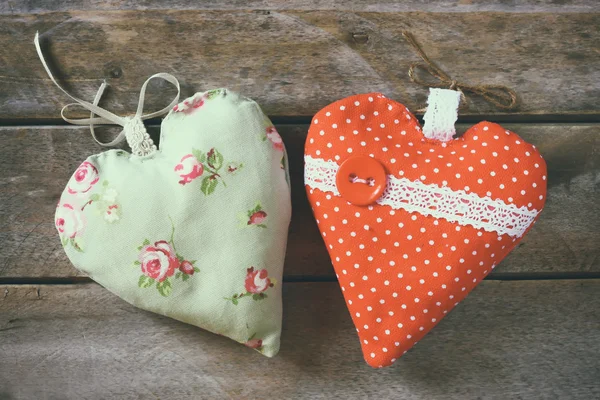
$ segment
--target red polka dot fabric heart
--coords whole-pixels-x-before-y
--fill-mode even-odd
[[[313,118],[305,148],[305,182],[309,200],[330,256],[351,316],[356,327],[366,362],[373,367],[388,366],[414,345],[469,293],[515,247],[537,219],[545,203],[546,189],[546,164],[534,146],[525,142],[517,135],[494,123],[482,122],[470,128],[462,137],[445,142],[425,138],[417,120],[406,107],[377,93],[351,96],[325,107]],[[379,167],[385,171],[385,183],[378,176]]]

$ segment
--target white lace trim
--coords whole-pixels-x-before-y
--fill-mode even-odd
[[[377,204],[429,216],[465,226],[470,225],[477,229],[482,229],[489,232],[496,232],[500,235],[505,234],[514,237],[521,237],[533,222],[539,212],[535,209],[531,210],[525,207],[518,208],[501,200],[494,200],[488,197],[481,197],[474,193],[467,193],[462,190],[453,190],[447,187],[440,187],[435,184],[426,184],[419,181],[411,181],[405,178],[397,178],[388,174],[387,185],[383,194],[376,202]],[[305,156],[305,184],[311,188],[330,193],[336,196],[340,196],[336,186],[336,175],[339,167],[336,162]]]
[[[447,142],[451,140],[456,133],[455,128],[455,124],[458,114],[458,108],[461,96],[460,92],[454,90],[434,88],[430,88],[430,93],[427,100],[428,106],[424,116],[423,135],[428,138]]]
[[[130,147],[133,155],[144,156],[154,153],[157,149],[156,145],[155,145],[147,132],[143,122],[141,118],[135,117],[126,118],[126,122],[124,125],[124,131],[127,142]]]

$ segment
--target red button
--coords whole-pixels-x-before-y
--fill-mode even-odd
[[[336,176],[336,185],[340,194],[344,199],[353,204],[359,206],[365,206],[373,203],[382,195],[386,185],[386,171],[382,164],[373,158],[365,156],[356,156],[348,159],[341,164]]]

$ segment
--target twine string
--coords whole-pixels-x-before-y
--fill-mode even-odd
[[[513,110],[517,105],[517,93],[512,89],[503,85],[472,85],[453,79],[430,59],[410,32],[404,31],[402,35],[425,63],[410,63],[408,74],[412,82],[425,87],[434,88],[447,88],[460,91],[463,105],[467,105],[465,91],[479,96],[500,109],[507,110]],[[436,81],[425,81],[418,76],[417,70],[422,70],[438,80]]]

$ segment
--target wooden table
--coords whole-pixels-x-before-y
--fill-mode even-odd
[[[600,399],[600,7],[595,0],[433,1],[339,0],[256,0],[228,2],[147,0],[138,5],[132,0],[98,1],[71,0],[27,2],[4,0],[0,4],[0,399],[217,399],[224,398],[549,399]],[[53,225],[53,213],[63,186],[78,164],[88,155],[102,151],[91,139],[85,127],[65,126],[58,113],[67,100],[48,79],[31,44],[36,30],[46,39],[46,51],[62,82],[78,96],[91,100],[103,78],[112,86],[103,106],[120,114],[134,112],[139,88],[148,75],[162,71],[175,74],[182,83],[184,95],[224,85],[255,99],[276,123],[290,154],[294,210],[283,289],[285,311],[281,353],[270,360],[227,339],[163,317],[135,309],[76,271],[66,258]],[[549,164],[549,198],[542,218],[520,246],[462,303],[419,344],[390,368],[375,371],[365,364],[327,254],[307,204],[302,181],[303,144],[311,116],[328,103],[355,93],[380,91],[415,110],[423,104],[428,90],[409,82],[407,66],[418,59],[400,35],[410,29],[431,57],[455,79],[472,83],[506,84],[519,92],[520,108],[507,114],[471,95],[470,108],[461,115],[459,130],[483,119],[499,122],[538,146]],[[152,89],[145,104],[149,111],[165,105],[158,93],[171,90],[163,85]]]

